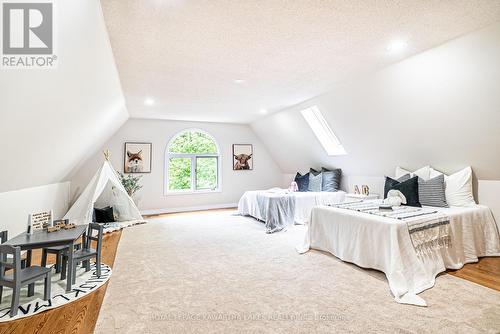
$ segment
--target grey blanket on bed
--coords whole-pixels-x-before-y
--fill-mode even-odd
[[[289,225],[294,225],[295,209],[295,197],[289,194],[275,193],[267,192],[262,194],[258,194],[256,197],[261,216],[264,220],[266,229],[266,233],[271,233],[278,232],[285,229]]]

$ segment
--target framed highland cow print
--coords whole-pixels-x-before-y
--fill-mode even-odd
[[[253,148],[252,144],[233,144],[233,170],[253,170]]]
[[[151,173],[152,143],[130,142],[126,142],[124,150],[124,173]]]

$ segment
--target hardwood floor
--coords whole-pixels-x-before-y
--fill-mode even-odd
[[[70,333],[75,334],[80,333],[84,334],[93,333],[102,303],[107,288],[108,282],[94,292],[72,303],[25,318],[5,323],[0,323],[0,334],[5,334],[24,333],[22,334],[35,333],[40,334],[45,333],[56,334]],[[121,235],[121,231],[116,231],[111,233],[104,235],[103,242],[102,261],[113,268],[117,248]],[[41,253],[33,251],[33,263],[40,263]],[[52,255],[49,255],[48,263],[54,263],[56,258]]]
[[[500,291],[500,257],[488,257],[486,258],[481,258],[478,263],[473,263],[465,265],[462,269],[452,271],[452,270],[447,271],[448,274],[476,283],[495,290]]]
[[[172,213],[158,214],[146,215],[142,216],[146,219],[147,218],[154,218],[171,217],[189,215],[202,215],[202,214],[218,212],[236,211],[238,209],[235,207],[233,208],[228,208],[214,209],[195,211],[189,211]]]

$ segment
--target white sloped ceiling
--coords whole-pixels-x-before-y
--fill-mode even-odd
[[[328,91],[334,85],[364,73],[371,73],[388,65],[500,20],[500,1],[470,0],[443,1],[439,0],[412,1],[320,0],[295,1],[245,0],[190,1],[182,0],[102,0],[103,9],[130,114],[141,118],[240,123],[251,123],[262,116],[262,109],[272,113]],[[406,39],[411,42],[403,53],[387,55],[386,47],[393,39]],[[143,104],[145,98],[154,98],[154,105]]]
[[[122,92],[99,1],[95,0],[74,0],[72,1],[57,1],[56,35],[59,61],[58,68],[50,70],[0,70],[0,192],[42,185],[61,181],[85,158],[90,155],[122,125],[128,117]]]
[[[291,173],[311,167],[336,166],[343,168],[347,175],[392,175],[395,167],[399,165],[409,168],[416,168],[429,164],[446,172],[451,172],[468,165],[472,166],[478,179],[500,179],[500,42],[500,23],[462,37],[388,67],[374,74],[360,78],[338,87],[330,92],[253,123],[252,127],[266,145],[284,172]],[[312,105],[317,105],[342,143],[347,152],[346,156],[328,157],[325,152],[300,114],[300,110]]]

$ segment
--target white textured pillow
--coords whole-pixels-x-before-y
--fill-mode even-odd
[[[427,182],[430,178],[431,168],[428,166],[423,167],[413,172],[411,172],[402,168],[398,166],[399,167],[396,167],[395,175],[395,179],[398,179],[403,176],[409,173],[411,177],[418,176]]]
[[[467,168],[448,176],[445,175],[445,192],[446,200],[449,206],[455,206],[462,207],[471,206],[476,204],[473,196],[472,189],[472,171],[471,167],[467,167]]]
[[[438,171],[431,167],[430,170],[430,179],[432,179],[441,175],[445,175],[445,177],[448,176],[443,173]]]

